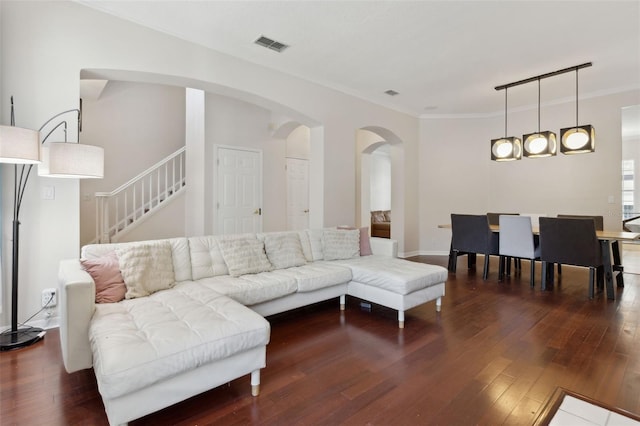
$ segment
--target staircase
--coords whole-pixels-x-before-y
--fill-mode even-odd
[[[111,192],[99,192],[95,194],[97,204],[96,209],[96,237],[93,243],[102,243],[117,242],[119,237],[139,225],[156,211],[166,205],[181,192],[185,189],[185,148],[183,147]]]

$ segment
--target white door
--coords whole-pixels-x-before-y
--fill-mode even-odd
[[[222,147],[217,147],[217,193],[217,206],[216,234],[256,233],[262,231],[262,155],[260,151]]]
[[[307,160],[288,158],[286,159],[287,193],[287,230],[300,230],[309,228],[309,165]]]

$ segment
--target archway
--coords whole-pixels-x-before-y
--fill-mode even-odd
[[[310,136],[314,169],[310,174],[313,179],[311,185],[314,195],[310,225],[320,227],[324,221],[324,131],[319,122],[303,114],[277,102],[235,88],[223,86],[212,82],[195,80],[178,76],[162,75],[143,72],[116,70],[82,69],[80,77],[80,81],[116,81],[134,83],[147,83],[186,88],[190,90],[200,91],[206,96],[213,94],[239,100],[262,108],[271,112],[270,128],[290,132],[301,125],[307,126],[310,130]],[[195,182],[191,187],[185,202],[189,217],[187,221],[192,229],[185,231],[191,234],[211,233],[214,204],[208,194],[211,189],[211,171],[214,167],[211,149],[203,143],[190,146],[190,155],[186,157],[199,160],[190,164],[188,170],[190,182]],[[279,122],[292,123],[285,126],[273,124]],[[199,137],[203,139],[204,135],[198,131]],[[89,222],[95,221],[89,217]]]
[[[404,179],[401,172],[404,159],[404,150],[402,140],[393,132],[388,129],[376,126],[366,126],[357,131],[357,167],[356,204],[358,226],[370,226],[372,203],[370,192],[371,184],[372,154],[382,147],[388,147],[390,162],[390,208],[393,220],[391,228],[391,238],[398,240],[399,247],[403,247],[404,237]]]

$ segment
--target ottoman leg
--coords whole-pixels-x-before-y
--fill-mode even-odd
[[[404,322],[405,318],[404,315],[404,311],[400,311],[399,309],[398,314],[399,328],[402,329],[404,328]]]
[[[346,297],[345,295],[341,295],[340,298],[340,310],[343,311],[345,310],[345,306],[346,300],[345,302]]]
[[[441,297],[438,297],[436,300],[436,311],[439,312],[441,311],[442,300]]]
[[[251,372],[251,390],[252,396],[258,396],[260,391],[260,369]]]

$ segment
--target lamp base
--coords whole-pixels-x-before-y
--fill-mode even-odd
[[[6,351],[20,348],[28,346],[42,339],[47,331],[40,328],[29,327],[13,331],[10,329],[0,334],[0,351]]]

